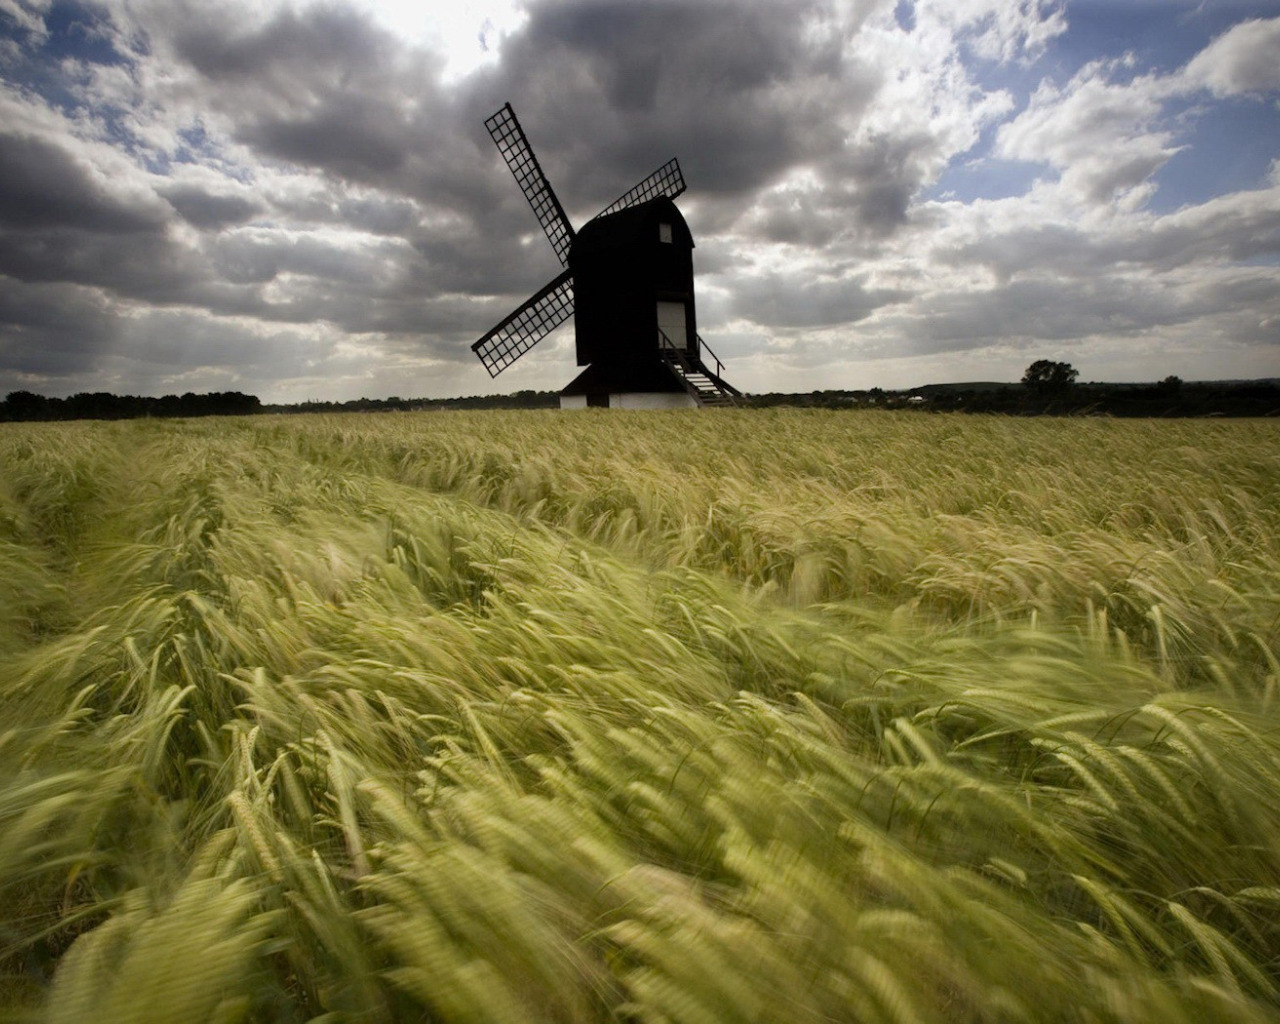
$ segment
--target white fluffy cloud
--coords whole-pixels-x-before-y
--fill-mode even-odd
[[[1095,62],[1085,66],[1065,86],[1043,81],[1031,96],[1027,109],[1000,127],[994,152],[1000,157],[1045,164],[1060,176],[1062,191],[1083,204],[1092,205],[1120,201],[1131,207],[1139,204],[1150,191],[1150,179],[1177,151],[1174,130],[1163,121],[1163,109],[1170,90],[1157,76],[1141,76],[1121,85],[1112,82],[1115,62]]]
[[[1190,62],[1185,71],[1188,83],[1203,85],[1218,97],[1248,93],[1263,94],[1280,90],[1280,17],[1267,20],[1253,19],[1241,22],[1216,39]]]

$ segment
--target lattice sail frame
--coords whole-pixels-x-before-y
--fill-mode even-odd
[[[485,125],[535,214],[562,265],[568,266],[568,253],[574,238],[573,228],[531,148],[510,104],[506,103],[500,110],[485,121]]]
[[[574,310],[572,276],[567,269],[471,346],[491,376],[495,377],[571,316]],[[529,203],[562,265],[567,267],[575,232],[536,157],[509,102],[484,122],[486,127]],[[659,197],[674,198],[685,191],[686,186],[677,160],[673,158],[614,201],[592,220]]]
[[[673,199],[685,191],[686,185],[677,159],[672,158],[597,214],[593,220],[656,198],[662,197]]]
[[[471,346],[492,378],[496,376],[572,315],[573,311],[572,275],[566,270]]]

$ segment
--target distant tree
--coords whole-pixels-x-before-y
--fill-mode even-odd
[[[3,404],[4,418],[14,420],[38,420],[50,415],[50,400],[32,392],[23,390],[11,392],[7,395]]]
[[[1078,371],[1068,363],[1045,360],[1037,360],[1030,365],[1025,372],[1021,383],[1039,394],[1051,394],[1064,391],[1074,384],[1078,376]]]
[[[68,397],[64,403],[65,417],[72,419],[114,419],[121,418],[121,400],[113,394],[106,392],[81,392]]]
[[[1165,394],[1176,395],[1182,390],[1183,382],[1177,375],[1170,375],[1163,379],[1157,386],[1158,390]]]

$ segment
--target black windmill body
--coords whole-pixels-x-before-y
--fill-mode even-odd
[[[574,314],[577,364],[587,368],[560,393],[562,408],[593,406],[656,408],[732,403],[739,392],[722,379],[722,365],[697,334],[692,258],[693,238],[673,199],[686,189],[677,160],[670,160],[575,232],[531,149],[509,103],[485,124],[535,213],[565,270],[472,346],[493,378]]]

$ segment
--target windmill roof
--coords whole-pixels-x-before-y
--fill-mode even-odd
[[[683,216],[670,198],[659,197],[607,215],[594,218],[578,230],[573,247],[576,255],[593,250],[633,244],[637,242],[657,238],[657,223],[673,224],[673,235],[691,249],[694,245],[692,235]]]

